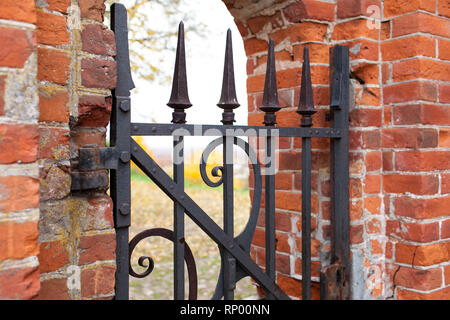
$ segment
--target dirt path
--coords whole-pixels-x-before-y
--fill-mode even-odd
[[[132,265],[136,272],[143,272],[143,268],[137,265],[138,258],[142,256],[151,256],[155,262],[155,267],[152,273],[145,278],[141,279],[130,277],[130,299],[173,299],[173,246],[170,241],[160,238],[151,238],[143,241],[137,246],[132,257]],[[172,230],[173,212],[173,202],[152,183],[139,179],[133,179],[132,184],[132,226],[130,230],[130,239],[140,231],[150,228],[160,227]],[[216,286],[220,268],[220,257],[217,245],[186,216],[185,223],[185,238],[193,253],[196,262],[198,278],[198,299],[210,299]],[[186,192],[197,202],[218,225],[222,226],[222,189],[195,186],[186,188]],[[247,223],[250,207],[250,203],[248,191],[236,191],[235,196],[235,230],[237,235]],[[238,282],[235,294],[235,299],[255,299],[256,289],[248,277]],[[186,298],[188,288],[187,271],[186,273]]]

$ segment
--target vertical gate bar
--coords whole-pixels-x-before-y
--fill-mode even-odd
[[[311,137],[304,137],[302,140],[302,300],[311,300]],[[305,46],[303,55],[302,74],[302,79],[300,93],[300,99],[297,112],[302,116],[300,127],[310,127],[313,125],[312,120],[312,115],[316,113],[314,106],[312,86],[310,66],[309,49]]]
[[[184,266],[184,227],[184,208],[176,202],[174,202],[174,275],[174,300],[184,300],[185,287]],[[174,181],[176,184],[177,192],[184,192],[184,140],[182,136],[173,136],[173,167]]]
[[[311,300],[311,138],[302,138],[302,300]]]
[[[271,280],[275,281],[276,242],[275,225],[275,173],[271,170],[275,171],[274,155],[275,151],[274,143],[275,141],[270,132],[266,138],[267,160],[265,174],[265,231],[266,253],[266,272]],[[267,295],[266,299],[273,299],[273,295]]]
[[[234,137],[228,136],[223,136],[224,141],[223,146],[223,162],[224,166],[223,177],[223,218],[224,232],[232,238],[234,238],[234,206],[233,183],[234,183],[233,176],[233,143]],[[225,250],[223,252],[223,266],[224,274],[223,272],[224,294],[224,300],[233,300],[234,296],[236,268],[236,262],[234,257]]]
[[[275,261],[276,249],[275,218],[275,154],[275,140],[271,128],[276,125],[276,113],[281,109],[278,98],[276,72],[274,45],[273,39],[269,39],[269,43],[266,72],[262,105],[258,108],[265,112],[264,119],[264,126],[269,127],[266,139],[266,155],[265,178],[265,234],[266,256],[266,273],[272,281],[276,281]],[[274,299],[273,294],[267,294],[265,299]]]
[[[330,150],[330,176],[331,198],[330,208],[332,228],[332,259],[331,263],[342,263],[344,275],[342,291],[342,298],[347,300],[350,296],[350,253],[349,230],[349,160],[348,156],[349,144],[348,140],[349,118],[349,51],[347,46],[333,46],[330,50],[331,103],[330,102],[331,114],[331,126],[336,129],[341,131],[341,138],[331,139]]]
[[[116,170],[111,170],[110,194],[113,201],[113,213],[116,232],[116,270],[115,299],[120,300],[125,300],[129,299],[129,251],[128,240],[129,236],[128,229],[131,223],[130,182],[130,164],[129,160],[130,154],[130,90],[134,88],[134,84],[131,75],[129,56],[127,18],[127,12],[124,6],[116,3],[111,6],[111,28],[115,34],[116,45],[117,79],[116,88],[112,91],[113,98],[111,118],[110,143],[121,155],[121,159]]]

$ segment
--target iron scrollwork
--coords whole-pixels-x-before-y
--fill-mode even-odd
[[[262,182],[261,171],[255,151],[250,146],[247,142],[237,137],[233,137],[233,144],[241,148],[246,154],[250,160],[250,161],[254,175],[254,194],[248,221],[242,232],[234,238],[235,242],[246,252],[250,255],[250,249],[251,243],[256,226],[260,208],[262,188]],[[223,177],[218,173],[223,171],[223,167],[219,166],[214,167],[211,171],[211,175],[215,177],[220,177],[219,181],[211,181],[208,176],[206,171],[207,161],[210,154],[219,146],[224,144],[224,137],[219,137],[208,144],[201,156],[200,165],[200,172],[203,180],[209,187],[217,187],[223,184]],[[223,298],[223,265],[222,265],[215,291],[212,298],[213,300],[217,300]],[[238,262],[236,266],[236,282],[244,278],[249,275]],[[224,249],[219,244],[221,259],[223,259],[223,253]]]
[[[158,236],[174,242],[174,231],[163,228],[151,228],[143,231],[137,234],[129,243],[129,274],[134,277],[139,278],[143,278],[151,274],[154,268],[154,262],[152,258],[148,256],[142,256],[138,258],[138,263],[141,267],[148,268],[141,273],[135,272],[131,264],[131,258],[134,250],[138,243],[148,238]],[[197,300],[198,287],[197,274],[195,260],[191,250],[187,243],[184,241],[184,259],[187,265],[189,284],[189,300]],[[144,265],[146,260],[149,265]]]

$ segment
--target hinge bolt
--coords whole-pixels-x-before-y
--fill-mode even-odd
[[[124,112],[128,112],[130,109],[130,101],[128,100],[122,100],[124,101],[120,101],[119,104],[120,109]]]
[[[130,153],[126,151],[122,151],[124,152],[121,152],[120,157],[121,162],[126,163],[128,163],[130,160]]]
[[[119,210],[120,214],[124,215],[125,216],[126,216],[130,214],[130,205],[127,203],[122,203],[120,206]]]

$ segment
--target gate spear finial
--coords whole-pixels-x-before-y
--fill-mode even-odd
[[[269,39],[269,44],[267,64],[265,82],[263,98],[262,104],[259,108],[266,113],[264,117],[264,124],[267,126],[274,126],[276,123],[276,117],[275,112],[279,111],[281,108],[279,104],[277,89],[276,71],[275,62],[274,47],[274,43],[273,39]]]
[[[235,122],[233,109],[234,109],[240,106],[237,100],[235,86],[234,68],[233,59],[232,39],[231,35],[231,31],[232,30],[228,29],[227,34],[226,47],[224,69],[222,89],[221,96],[219,102],[217,106],[223,109],[222,118],[221,122],[225,125],[231,125]]]
[[[302,70],[302,76],[300,94],[300,98],[299,105],[297,111],[298,114],[302,115],[301,124],[302,127],[312,127],[312,115],[317,112],[314,107],[313,95],[311,77],[310,67],[309,50],[307,46],[304,47]]]
[[[185,48],[184,35],[184,25],[182,20],[179,25],[178,36],[178,41],[177,46],[175,66],[173,79],[171,96],[169,102],[166,104],[170,107],[175,109],[173,113],[172,112],[173,117],[172,122],[181,124],[186,122],[186,114],[184,110],[192,106],[189,99],[187,83],[186,68]]]

